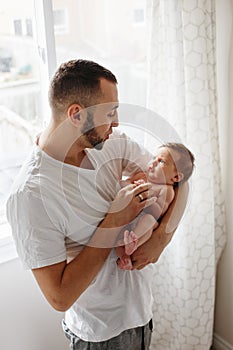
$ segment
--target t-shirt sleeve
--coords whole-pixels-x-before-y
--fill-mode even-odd
[[[61,229],[53,209],[49,202],[41,199],[40,195],[35,195],[30,192],[25,191],[14,194],[10,197],[7,203],[7,217],[12,229],[12,233],[16,246],[17,252],[23,264],[24,268],[29,269],[38,268],[54,264],[66,260],[65,236]]]
[[[135,141],[129,137],[125,135],[122,135],[124,142],[121,143],[122,147],[124,147],[123,152],[123,164],[122,162],[123,168],[123,175],[127,176],[131,176],[137,172],[141,171],[145,171],[148,163],[151,160],[152,156],[150,152],[146,150],[143,146],[139,144]]]

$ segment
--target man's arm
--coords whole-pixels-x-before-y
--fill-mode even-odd
[[[133,265],[133,269],[140,269],[144,268],[147,264],[152,263],[156,263],[165,248],[170,241],[181,219],[185,209],[187,201],[189,188],[187,181],[175,190],[175,197],[173,201],[169,207],[161,222],[159,226],[153,233],[150,239],[142,245],[132,254],[131,258]]]
[[[65,261],[45,267],[34,269],[32,271],[44,295],[53,308],[54,308],[58,311],[65,311],[73,304],[89,285],[99,272],[106,260],[112,248],[99,248],[90,246],[86,246],[77,257],[76,257],[70,262]],[[107,215],[105,219],[101,224],[96,231],[97,235],[101,232],[101,229],[105,229],[109,226],[114,226],[114,222],[112,222],[112,218]],[[119,228],[114,229],[118,236]]]
[[[59,311],[65,311],[72,305],[91,283],[98,273],[104,264],[112,248],[115,244],[116,239],[122,227],[131,221],[140,213],[144,206],[144,202],[139,202],[137,194],[144,193],[148,194],[149,184],[143,184],[139,186],[130,185],[120,190],[105,218],[96,230],[88,245],[83,249],[79,255],[70,262],[63,261],[59,263],[44,267],[32,270],[35,277],[44,295],[52,306]],[[155,199],[151,195],[146,204],[151,205]]]

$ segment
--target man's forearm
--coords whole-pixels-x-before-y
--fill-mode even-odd
[[[175,197],[162,219],[162,220],[159,226],[154,232],[158,237],[157,242],[160,242],[161,249],[163,250],[170,241],[171,240],[173,235],[176,230],[183,215],[187,202],[189,188],[188,183],[184,183],[184,184],[177,188],[176,191]]]
[[[138,194],[147,194],[150,187],[150,184],[142,184],[138,186],[129,185],[119,191],[103,221],[101,222],[85,248],[81,252],[78,256],[68,263],[65,261],[49,266],[47,266],[33,270],[34,275],[43,293],[51,305],[56,309],[61,311],[65,311],[74,303],[90,284],[100,271],[109,255],[112,248],[115,244],[118,235],[122,227],[132,221],[141,211],[144,207],[145,203],[138,201]],[[149,206],[154,203],[155,198],[149,195],[146,204]]]
[[[96,230],[89,244],[82,250],[78,256],[68,263],[66,261],[43,268],[32,270],[42,291],[49,303],[58,311],[66,311],[80,296],[87,288],[98,274],[108,257],[120,231],[121,227],[111,228],[114,224],[111,219],[111,215],[106,217]],[[106,236],[108,231],[111,231],[111,238],[106,243],[102,236]],[[98,240],[99,237],[102,240]]]
[[[173,201],[164,215],[161,223],[164,230],[164,233],[169,235],[174,233],[179,224],[180,221],[184,213],[187,202],[188,195],[189,191],[189,186],[187,182],[175,189],[175,196]]]
[[[162,210],[161,206],[157,203],[157,202],[153,204],[149,207],[144,209],[144,213],[145,212],[152,215],[157,221],[160,216],[161,216]]]

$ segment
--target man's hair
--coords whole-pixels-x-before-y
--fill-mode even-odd
[[[117,80],[113,73],[112,73],[107,69],[92,61],[84,60],[71,60],[60,65],[53,77],[50,85],[49,94],[49,102],[54,117],[62,117],[72,104],[76,103],[85,108],[98,104],[98,100],[101,96],[100,82],[100,78],[104,78],[113,83],[117,84]]]
[[[178,158],[173,159],[175,163],[178,172],[179,172],[183,173],[184,177],[183,178],[179,183],[179,184],[188,180],[192,174],[193,173],[194,165],[195,158],[193,154],[187,147],[180,143],[166,143],[162,145],[158,148],[164,147],[168,148],[176,152],[179,156]]]

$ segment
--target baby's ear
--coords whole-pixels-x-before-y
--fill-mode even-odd
[[[173,181],[178,183],[183,180],[184,176],[184,174],[180,172],[178,172],[176,176],[174,178],[175,180]]]

